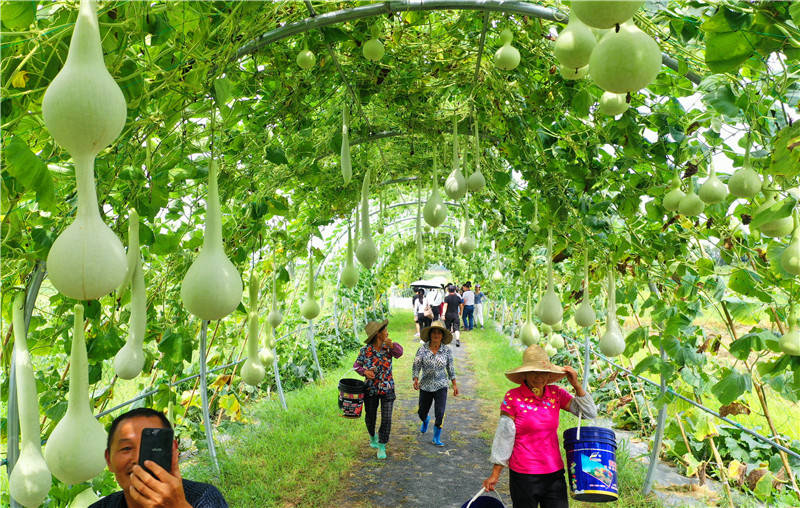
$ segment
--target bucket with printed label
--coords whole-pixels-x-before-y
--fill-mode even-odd
[[[342,416],[349,418],[360,418],[363,407],[364,396],[366,385],[363,381],[356,379],[350,379],[346,378],[340,380],[338,385],[339,393],[338,403],[339,407],[342,411]]]
[[[563,434],[564,447],[566,452],[568,481],[570,485],[571,497],[576,500],[590,502],[609,502],[618,500],[617,466],[616,459],[616,439],[613,430],[601,427],[584,427],[568,428]]]

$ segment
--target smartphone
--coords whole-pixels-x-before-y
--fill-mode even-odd
[[[173,430],[168,428],[144,428],[142,431],[141,441],[139,449],[139,453],[138,464],[154,476],[154,474],[143,465],[146,460],[150,460],[156,463],[169,472],[171,472],[173,444],[174,436]]]

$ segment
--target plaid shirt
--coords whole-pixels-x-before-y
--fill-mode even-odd
[[[365,378],[367,386],[367,395],[373,396],[378,395],[394,394],[394,383],[392,371],[392,358],[398,358],[402,356],[403,352],[402,346],[395,342],[392,346],[391,350],[384,348],[378,350],[371,344],[366,345],[361,348],[357,358],[353,366],[354,370],[363,376],[366,370],[372,370],[376,374],[374,379]]]

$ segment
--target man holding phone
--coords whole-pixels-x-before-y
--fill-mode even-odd
[[[122,490],[112,494],[91,505],[90,508],[114,508],[119,507],[136,508],[228,508],[227,503],[221,493],[213,485],[182,479],[179,469],[177,443],[173,436],[171,423],[162,412],[147,408],[138,408],[118,416],[110,426],[105,456],[108,467]],[[169,471],[158,463],[171,464]]]

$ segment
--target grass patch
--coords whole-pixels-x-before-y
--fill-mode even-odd
[[[522,357],[521,351],[508,346],[508,338],[494,330],[492,326],[480,331],[474,330],[462,344],[466,346],[476,373],[480,373],[481,381],[477,386],[477,394],[484,402],[485,412],[487,416],[486,423],[482,436],[490,442],[493,437],[499,414],[500,403],[506,391],[515,387],[505,376],[504,372],[520,365]],[[654,494],[644,497],[641,492],[646,472],[646,467],[632,459],[626,447],[621,445],[616,454],[618,467],[619,505],[629,507],[662,507],[662,503]],[[577,425],[577,418],[570,413],[561,412],[559,431],[559,440],[564,430]],[[588,508],[597,504],[578,502],[570,499],[570,506]]]

